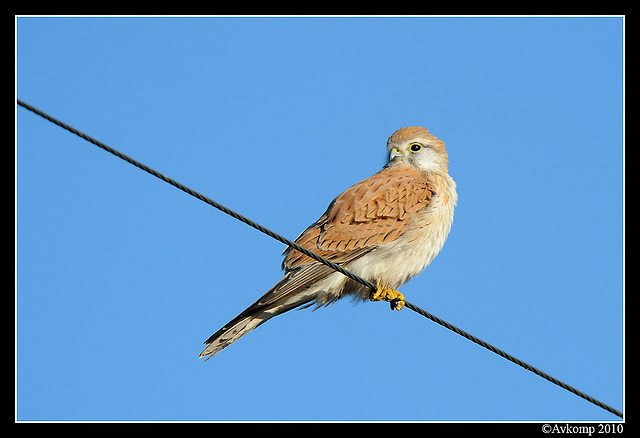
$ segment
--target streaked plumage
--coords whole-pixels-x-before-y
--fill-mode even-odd
[[[297,243],[377,285],[380,289],[396,289],[424,270],[442,248],[450,230],[457,198],[455,181],[448,175],[448,158],[444,143],[420,127],[407,127],[396,131],[388,140],[389,161],[381,171],[351,187],[335,198],[322,216],[296,239]],[[348,295],[365,300],[370,298],[370,292],[367,288],[324,265],[295,250],[287,248],[282,266],[286,276],[258,300],[205,341],[207,347],[200,353],[200,357],[211,357],[270,318],[295,308],[313,305],[324,306]]]

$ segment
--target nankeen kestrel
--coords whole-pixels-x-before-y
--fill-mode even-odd
[[[286,248],[282,265],[285,277],[250,306],[205,341],[207,347],[200,353],[200,357],[211,357],[271,318],[295,308],[311,306],[324,306],[346,296],[375,301],[386,300],[398,311],[404,306],[404,297],[397,289],[426,268],[442,248],[451,228],[457,197],[455,181],[448,175],[448,158],[444,143],[421,127],[405,127],[393,133],[387,142],[389,160],[382,170],[348,189],[336,197],[318,220],[301,233],[296,242],[309,250],[342,266],[349,271],[375,284],[378,288],[375,292],[294,249]]]

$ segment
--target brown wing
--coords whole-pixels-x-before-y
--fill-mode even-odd
[[[408,225],[418,212],[428,206],[434,192],[428,180],[417,170],[404,166],[395,166],[383,169],[369,178],[356,184],[335,198],[326,211],[319,220],[308,228],[296,239],[297,243],[319,255],[338,263],[346,263],[374,248],[379,244],[392,242],[404,233]],[[289,248],[285,252],[284,269],[288,271],[308,264],[317,262],[309,257]]]
[[[384,169],[369,178],[358,183],[335,198],[322,216],[296,239],[297,243],[317,254],[339,264],[348,264],[376,248],[378,244],[391,242],[401,236],[417,213],[428,206],[434,194],[431,184],[421,173],[409,167],[399,166]],[[270,305],[287,296],[291,296],[332,274],[334,270],[291,248],[287,248],[284,253],[283,269],[286,273],[285,277],[258,300],[252,308]]]

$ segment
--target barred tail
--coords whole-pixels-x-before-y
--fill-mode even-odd
[[[257,315],[248,315],[244,316],[247,310],[232,320],[206,340],[207,347],[199,354],[199,358],[207,357],[207,360],[263,323],[272,317],[277,315],[275,313],[270,315],[260,311]]]

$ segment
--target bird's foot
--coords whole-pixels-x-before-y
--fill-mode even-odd
[[[404,307],[405,303],[405,298],[403,294],[399,292],[389,288],[384,289],[379,286],[376,292],[372,293],[369,298],[373,302],[382,300],[390,302],[391,310],[400,310]]]

